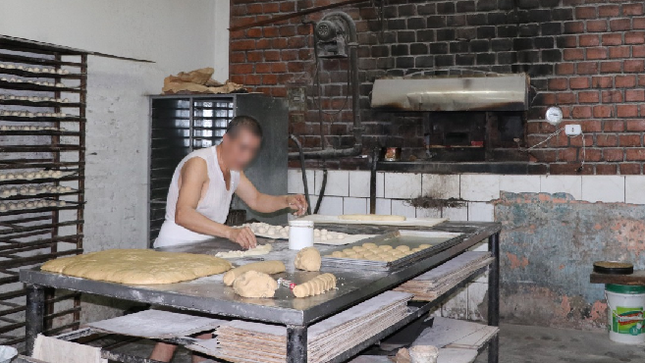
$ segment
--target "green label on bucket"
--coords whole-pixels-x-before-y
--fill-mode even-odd
[[[617,307],[613,312],[612,331],[621,334],[627,334],[636,336],[645,333],[645,328],[643,325],[643,308],[629,307]]]

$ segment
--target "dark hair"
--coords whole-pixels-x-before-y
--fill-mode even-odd
[[[244,129],[249,131],[254,135],[260,138],[263,138],[263,133],[262,128],[258,121],[254,118],[250,116],[236,116],[229,122],[226,133],[232,137],[236,137],[241,129]]]

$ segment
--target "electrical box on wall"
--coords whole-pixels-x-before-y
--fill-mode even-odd
[[[571,137],[580,135],[582,133],[581,126],[581,125],[576,124],[572,124],[570,125],[566,125],[565,128],[565,133],[566,135]]]

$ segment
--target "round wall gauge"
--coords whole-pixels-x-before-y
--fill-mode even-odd
[[[551,124],[552,125],[557,125],[561,122],[563,118],[563,114],[561,109],[558,107],[553,106],[547,109],[545,117],[546,117],[547,122]]]

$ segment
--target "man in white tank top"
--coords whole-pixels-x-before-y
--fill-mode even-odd
[[[243,170],[252,160],[260,148],[262,139],[262,128],[254,118],[246,116],[238,116],[231,121],[220,145],[195,151],[181,161],[174,173],[167,200],[166,217],[155,244],[155,248],[197,242],[217,237],[227,238],[246,249],[256,247],[255,234],[248,228],[234,228],[224,225],[229,211],[231,199],[234,193],[252,209],[262,213],[270,213],[289,208],[297,215],[302,215],[307,209],[307,204],[303,195],[270,196],[259,192],[244,174]],[[170,344],[158,343],[149,358],[157,361],[168,362],[172,359],[176,346]],[[193,363],[202,361],[201,357],[193,356]]]

